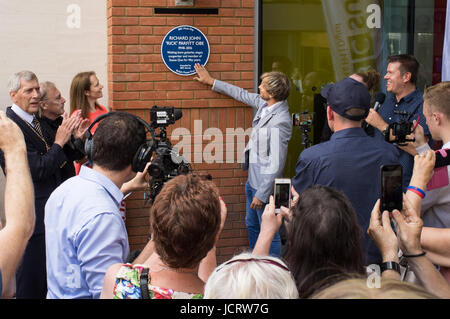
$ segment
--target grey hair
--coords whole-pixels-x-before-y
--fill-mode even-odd
[[[217,267],[208,279],[205,285],[204,294],[204,299],[298,299],[299,294],[293,277],[290,272],[276,265],[262,261],[272,261],[277,264],[288,267],[278,258],[267,256],[256,256],[249,253],[243,253],[234,257],[229,261]]]
[[[21,85],[21,80],[29,81],[38,80],[36,75],[33,72],[24,70],[26,71],[21,71],[17,73],[16,73],[9,78],[7,86],[9,92],[16,92],[20,89]]]
[[[41,101],[44,101],[47,97],[47,93],[49,88],[55,88],[56,86],[53,82],[47,81],[40,83],[40,87]]]

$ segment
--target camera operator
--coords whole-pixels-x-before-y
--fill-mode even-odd
[[[401,55],[391,56],[387,58],[388,63],[387,72],[384,78],[387,82],[387,92],[392,94],[387,97],[386,101],[377,113],[375,110],[371,109],[366,119],[366,122],[376,128],[375,137],[391,141],[395,139],[389,127],[390,124],[398,123],[402,120],[402,115],[395,113],[399,111],[405,111],[409,114],[406,119],[409,123],[414,118],[420,117],[419,122],[425,130],[425,134],[429,136],[429,132],[423,114],[423,97],[421,92],[416,87],[419,69],[419,64],[414,56],[403,54]],[[403,168],[403,183],[404,191],[410,181],[414,163],[414,159],[403,146],[399,146],[400,150],[400,155],[399,160]]]
[[[123,199],[123,194],[146,186],[142,173],[138,174],[132,168],[133,159],[137,152],[146,141],[146,132],[143,124],[133,115],[123,112],[114,112],[101,121],[91,141],[92,145],[91,157],[94,167],[82,166],[79,175],[69,179],[58,187],[50,196],[45,207],[45,227],[47,259],[47,278],[48,288],[47,299],[99,298],[101,292],[106,271],[112,264],[124,262],[129,252],[129,246],[127,232],[118,207]]]
[[[315,184],[332,187],[343,192],[349,199],[358,216],[358,221],[362,229],[368,229],[371,211],[380,194],[380,169],[382,165],[398,163],[398,150],[392,145],[384,141],[368,137],[362,127],[362,123],[370,108],[370,95],[366,86],[355,79],[346,78],[333,85],[326,86],[321,93],[327,101],[327,117],[329,126],[334,132],[329,141],[314,146],[303,151],[300,156],[296,168],[296,175],[292,180],[293,187],[299,194]],[[364,244],[365,264],[381,263],[381,257],[378,250],[366,234]]]

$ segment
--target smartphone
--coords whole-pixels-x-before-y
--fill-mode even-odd
[[[381,212],[387,211],[391,212],[395,209],[401,211],[403,207],[402,177],[402,167],[399,163],[398,165],[383,165],[381,168],[381,204],[380,208]]]
[[[435,151],[436,155],[435,168],[438,168],[450,165],[450,150],[448,149],[443,150]]]
[[[291,181],[290,179],[286,179],[282,178],[284,179],[275,179],[274,186],[275,213],[280,213],[280,209],[282,205],[283,206],[287,208],[289,208],[291,195]]]

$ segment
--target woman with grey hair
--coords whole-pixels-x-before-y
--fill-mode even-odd
[[[205,286],[204,295],[204,299],[298,299],[298,293],[294,279],[285,263],[278,258],[267,256],[259,256],[248,253],[243,253],[234,257],[230,260],[217,267],[208,279]]]

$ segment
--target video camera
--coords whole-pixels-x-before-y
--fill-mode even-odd
[[[308,133],[311,132],[311,128],[313,124],[314,114],[315,113],[306,112],[302,112],[300,113],[296,113],[292,114],[293,127],[294,126],[299,127],[299,128],[302,132],[302,137],[303,141],[302,143],[305,147],[306,148],[310,147],[312,145],[312,141],[309,137]]]
[[[171,107],[159,107],[155,105],[150,110],[150,125],[152,129],[150,131],[152,138],[154,155],[148,170],[150,177],[149,182],[149,190],[146,196],[151,204],[159,193],[165,183],[169,180],[181,174],[187,174],[192,171],[190,164],[179,154],[177,150],[173,149],[170,141],[167,137],[166,127],[173,124],[182,117],[182,110]],[[159,128],[159,134],[155,130]]]
[[[412,127],[413,123],[408,121],[410,114],[406,111],[394,111],[394,114],[398,114],[400,119],[399,122],[396,122],[389,124],[388,133],[392,132],[393,137],[396,139],[392,141],[388,138],[385,140],[389,140],[390,143],[396,144],[400,146],[406,146],[408,142],[413,142],[416,140],[407,138],[408,135],[412,134],[413,130]]]

